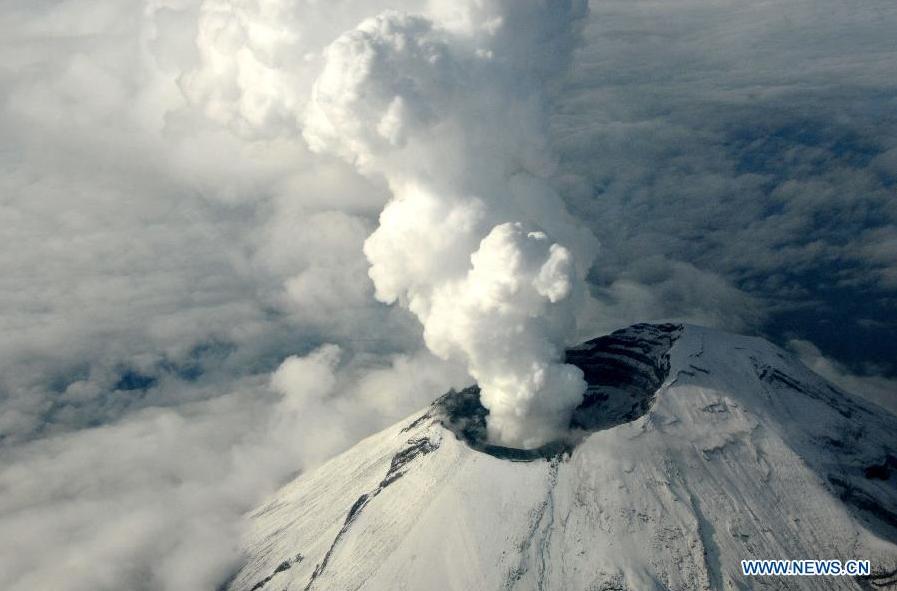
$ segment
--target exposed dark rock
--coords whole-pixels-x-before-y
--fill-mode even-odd
[[[429,438],[422,438],[408,441],[409,447],[402,450],[394,456],[387,474],[380,484],[381,489],[388,486],[400,478],[405,473],[403,469],[413,460],[418,457],[432,452],[438,448],[438,444],[434,443]]]
[[[856,480],[850,481],[835,475],[829,475],[828,480],[835,490],[841,500],[862,515],[865,514],[866,520],[878,533],[887,539],[897,542],[897,511],[892,507],[885,506],[887,499],[867,490]]]
[[[785,373],[778,368],[760,363],[757,359],[752,358],[758,378],[765,383],[775,388],[799,393],[822,402],[835,410],[845,418],[850,418],[856,413],[867,416],[870,412],[865,408],[854,403],[843,393],[827,385],[823,387],[817,387],[804,383]]]
[[[535,449],[519,449],[493,445],[487,442],[486,419],[489,411],[481,404],[479,387],[473,386],[457,392],[452,390],[434,403],[434,410],[419,418],[415,423],[433,416],[439,420],[460,439],[478,451],[513,461],[528,461],[553,458],[570,452],[585,435],[638,419],[650,409],[657,391],[666,379],[669,372],[669,351],[683,329],[682,325],[666,324],[638,324],[595,339],[567,351],[565,361],[580,368],[588,385],[581,404],[575,410],[570,424],[571,436],[568,440],[556,441]]]
[[[875,589],[884,589],[897,587],[897,568],[891,569],[874,569],[870,575],[855,577],[860,584],[861,588],[870,590]]]
[[[333,552],[336,547],[366,506],[387,487],[405,475],[405,468],[415,459],[438,449],[438,442],[434,442],[427,438],[411,439],[407,441],[408,446],[396,453],[392,459],[386,475],[376,488],[359,496],[348,511],[342,527],[335,537],[320,563],[317,564],[304,590],[309,591],[326,568]],[[403,432],[408,430],[407,426]]]
[[[300,563],[305,557],[301,554],[297,554],[294,558],[281,562],[270,575],[259,581],[249,590],[252,591],[258,591],[264,588],[276,575],[289,569],[295,564]]]
[[[897,471],[897,457],[888,454],[885,459],[881,464],[876,464],[866,467],[864,471],[866,478],[886,481],[890,479],[891,475]]]

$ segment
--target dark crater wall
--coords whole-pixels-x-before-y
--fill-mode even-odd
[[[438,419],[459,438],[475,449],[494,456],[515,461],[528,461],[554,457],[572,451],[576,444],[590,433],[635,420],[644,415],[652,405],[657,391],[669,374],[669,351],[683,330],[682,325],[668,324],[638,324],[592,340],[567,351],[565,361],[578,367],[583,371],[588,387],[582,402],[574,412],[570,425],[571,430],[569,439],[550,443],[537,449],[516,449],[488,444],[486,434],[486,418],[489,411],[480,403],[480,391],[476,385],[460,391],[451,391],[436,401],[430,415]]]

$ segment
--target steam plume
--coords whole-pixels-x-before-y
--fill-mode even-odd
[[[429,18],[390,11],[365,21],[333,42],[324,52],[324,68],[315,83],[305,118],[305,138],[314,151],[334,153],[355,164],[363,174],[385,178],[394,196],[380,216],[380,226],[364,244],[378,300],[404,305],[420,319],[428,347],[440,357],[462,360],[481,387],[483,404],[489,409],[488,427],[491,440],[508,446],[536,447],[561,435],[586,386],[580,370],[562,363],[564,348],[575,327],[576,308],[585,296],[582,282],[598,245],[589,231],[579,227],[546,181],[556,164],[547,143],[548,96],[567,66],[578,22],[587,12],[584,1],[491,0],[432,4]]]

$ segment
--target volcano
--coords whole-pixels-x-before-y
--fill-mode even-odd
[[[244,542],[247,561],[225,588],[231,591],[368,590],[559,590],[620,591],[706,589],[879,589],[897,583],[897,416],[831,385],[770,342],[694,326],[639,324],[568,350],[567,361],[583,369],[589,388],[571,420],[570,436],[537,449],[514,449],[492,445],[485,439],[487,414],[476,387],[447,393],[423,411],[367,439],[313,471],[302,474],[249,516],[250,526]],[[873,573],[862,577],[744,577],[740,568],[742,559],[869,559]]]

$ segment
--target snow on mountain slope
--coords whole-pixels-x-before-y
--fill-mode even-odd
[[[768,342],[691,326],[637,325],[570,350],[567,360],[582,367],[591,386],[572,423],[581,431],[574,440],[527,451],[488,446],[483,440],[485,414],[475,388],[447,394],[423,413],[367,439],[313,472],[303,474],[251,515],[251,530],[246,539],[247,563],[227,587],[233,591],[284,590],[448,590],[849,589],[876,589],[897,577],[897,417],[834,388]],[[874,577],[744,578],[739,561],[748,558],[870,559]]]

